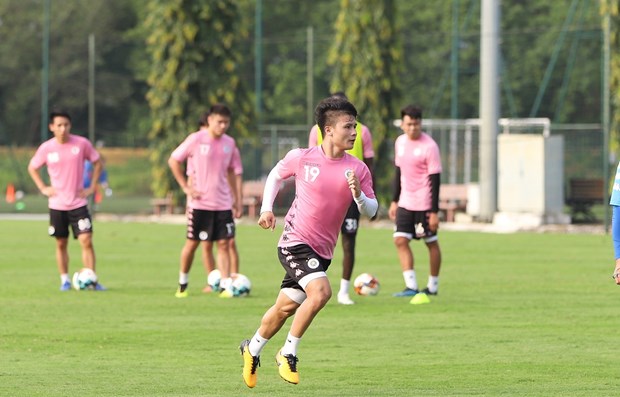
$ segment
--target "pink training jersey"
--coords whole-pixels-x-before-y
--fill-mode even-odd
[[[171,157],[177,161],[182,162],[187,161],[187,173],[192,182],[194,190],[198,192],[199,197],[194,199],[188,199],[187,207],[194,209],[217,211],[231,210],[233,202],[233,198],[227,176],[229,168],[237,175],[243,174],[243,170],[239,152],[234,139],[226,133],[219,138],[212,137],[206,129],[202,129],[197,132],[191,134],[172,152]]]
[[[345,174],[348,170],[352,170],[359,179],[361,189],[368,198],[375,198],[370,171],[363,162],[351,155],[345,153],[344,158],[332,159],[326,157],[320,145],[307,149],[293,149],[276,165],[276,171],[280,178],[285,179],[294,175],[295,179],[296,196],[285,218],[284,230],[277,246],[288,247],[300,244],[307,244],[319,255],[326,259],[331,259],[338,237],[342,223],[352,200],[352,194],[349,188]]]
[[[95,162],[101,157],[87,138],[75,135],[70,135],[67,143],[59,143],[56,138],[52,138],[40,145],[35,154],[30,161],[29,166],[36,169],[46,164],[51,186],[55,189],[55,194],[48,198],[48,205],[50,209],[66,211],[86,206],[88,202],[86,198],[80,197],[80,193],[83,189],[84,160]]]
[[[441,173],[442,169],[439,147],[433,139],[427,133],[422,133],[418,139],[412,140],[405,134],[400,135],[395,142],[395,166],[400,167],[401,175],[401,192],[398,206],[411,211],[426,211],[432,208],[431,186],[430,182],[429,175]]]
[[[362,140],[363,158],[374,158],[374,152],[372,140],[372,135],[368,127],[362,124],[361,127],[362,136],[361,137]],[[318,146],[318,125],[315,124],[311,129],[309,133],[308,147]],[[351,154],[351,151],[347,151],[347,152]]]

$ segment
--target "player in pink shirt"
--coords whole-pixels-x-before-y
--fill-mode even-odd
[[[174,150],[169,159],[168,164],[175,178],[188,198],[187,207],[188,224],[185,244],[181,252],[180,263],[179,286],[175,294],[179,298],[187,297],[188,276],[193,262],[195,251],[201,241],[215,241],[217,246],[217,262],[221,275],[221,290],[220,297],[232,297],[231,293],[228,289],[231,283],[229,249],[230,240],[235,236],[235,228],[234,217],[240,217],[242,212],[241,181],[243,169],[239,153],[234,139],[226,133],[230,125],[231,117],[231,110],[223,104],[216,104],[211,107],[208,113],[206,126],[191,134]],[[184,174],[182,164],[187,161],[188,165]],[[229,176],[236,182],[229,184]]]
[[[259,328],[251,339],[242,341],[240,348],[244,363],[243,380],[249,388],[255,387],[257,379],[256,371],[260,363],[260,353],[265,345],[282,327],[289,317],[294,316],[286,341],[275,357],[280,376],[288,382],[296,384],[300,381],[297,366],[297,345],[314,318],[330,299],[332,291],[326,273],[331,261],[340,229],[352,199],[356,202],[361,213],[370,218],[376,214],[378,204],[373,190],[370,170],[362,161],[345,152],[353,147],[357,133],[355,128],[357,112],[354,106],[346,100],[330,97],[320,102],[315,111],[316,120],[323,133],[323,144],[307,149],[292,149],[271,171],[266,182],[260,216],[258,223],[262,228],[274,230],[277,221],[271,209],[281,181],[292,176],[295,180],[296,196],[285,218],[283,231],[278,244],[278,257],[286,272],[276,302],[264,315]]]
[[[87,198],[95,192],[95,183],[87,188],[83,188],[83,176],[85,160],[92,162],[94,166],[93,176],[94,180],[98,180],[101,170],[100,156],[88,139],[71,134],[71,119],[68,113],[60,111],[55,111],[50,114],[48,126],[54,137],[41,144],[30,161],[28,168],[28,172],[41,193],[48,197],[48,203],[50,218],[49,235],[56,238],[56,259],[61,281],[60,291],[66,291],[71,289],[71,284],[68,273],[69,261],[68,248],[69,226],[72,230],[74,238],[78,240],[81,246],[83,266],[94,271],[96,266],[95,253],[92,241],[93,226],[91,217],[87,206],[88,202]],[[46,185],[40,174],[40,168],[46,164],[51,185]],[[104,286],[98,283],[94,285],[96,290],[105,290]]]
[[[398,297],[415,296],[419,292],[414,267],[414,257],[409,244],[412,239],[423,239],[429,251],[430,271],[427,286],[421,293],[433,295],[437,295],[441,257],[441,252],[437,235],[439,223],[438,212],[438,205],[440,182],[440,175],[442,170],[439,147],[431,137],[422,131],[422,110],[418,107],[409,104],[401,110],[401,128],[404,133],[395,140],[395,162],[394,195],[389,210],[389,217],[395,221],[396,225],[393,236],[406,286],[404,290],[393,295]]]
[[[341,227],[341,242],[343,252],[342,269],[342,277],[340,283],[340,288],[337,294],[337,299],[338,303],[346,305],[351,305],[355,303],[349,296],[349,288],[355,260],[355,254],[356,238],[359,225],[360,214],[357,208],[357,204],[351,199],[351,204],[346,215]],[[356,128],[357,135],[353,148],[346,152],[356,157],[364,162],[372,172],[374,156],[374,152],[371,133],[368,127],[358,122]],[[310,147],[316,146],[322,144],[322,137],[319,133],[318,125],[315,124],[310,131],[308,145]],[[331,95],[345,99],[348,99],[343,92],[338,92]]]
[[[213,241],[205,240],[202,244],[202,255],[203,265],[207,276],[214,270],[216,269],[216,263],[213,251]],[[229,240],[229,250],[230,274],[233,275],[239,272],[239,262],[240,262],[238,250],[237,250],[235,238],[234,237]],[[234,186],[233,191],[239,190],[242,191],[242,185],[236,187],[237,183],[242,184],[242,180],[235,175],[234,172],[229,172],[229,185]],[[192,169],[192,162],[188,162],[187,165],[186,174],[188,177],[187,183],[191,186],[193,185],[192,176],[194,173]],[[208,118],[209,114],[206,112],[200,117],[199,129],[206,129],[208,125]],[[209,293],[213,292],[212,286],[207,282],[201,291],[204,293]],[[240,157],[239,149],[237,146],[235,156]],[[191,200],[191,197],[187,196],[188,202]]]

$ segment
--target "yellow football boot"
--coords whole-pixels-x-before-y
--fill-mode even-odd
[[[299,384],[299,374],[297,370],[297,366],[298,358],[291,354],[285,356],[281,354],[281,350],[276,355],[276,363],[277,363],[280,376],[286,381],[293,384]]]
[[[260,365],[260,358],[257,356],[252,356],[249,350],[249,340],[243,340],[240,346],[240,349],[244,364],[242,376],[245,383],[249,388],[255,387],[257,382],[257,369]]]

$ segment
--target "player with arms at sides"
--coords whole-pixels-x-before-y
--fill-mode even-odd
[[[337,297],[338,303],[346,305],[350,305],[356,303],[349,297],[349,287],[355,261],[355,253],[356,239],[359,223],[360,213],[354,200],[351,200],[351,204],[348,210],[341,228],[341,239],[343,252],[342,271],[342,277],[340,283],[340,287]],[[356,157],[364,162],[372,172],[373,168],[374,152],[372,141],[372,135],[368,127],[358,122],[356,126],[356,139],[353,148],[346,152]],[[323,139],[319,127],[315,124],[310,131],[308,146],[313,147],[321,144]],[[346,94],[338,92],[331,95],[337,97],[347,100]]]
[[[439,274],[441,262],[441,252],[437,235],[439,224],[438,211],[440,176],[442,170],[439,147],[432,137],[422,131],[422,109],[416,106],[408,105],[401,110],[401,128],[404,133],[395,140],[395,171],[393,200],[389,209],[389,217],[395,221],[394,241],[400,262],[406,287],[403,291],[393,295],[400,297],[415,296],[418,292],[418,286],[414,268],[414,256],[409,244],[412,239],[423,240],[428,248],[430,263],[430,273],[427,286],[422,292],[428,295],[436,295],[438,291]]]
[[[345,152],[353,147],[357,133],[355,128],[357,112],[354,106],[346,100],[331,97],[320,101],[315,111],[316,121],[323,133],[322,145],[306,149],[293,149],[272,169],[266,181],[260,217],[258,223],[264,229],[275,230],[276,220],[272,208],[281,181],[290,177],[295,177],[296,196],[285,217],[283,231],[278,243],[277,254],[285,273],[275,304],[264,313],[260,326],[251,339],[242,341],[240,348],[244,363],[243,378],[247,387],[255,387],[257,380],[257,368],[260,364],[260,354],[265,345],[282,327],[288,318],[294,316],[290,329],[283,347],[277,352],[276,359],[280,375],[285,381],[295,384],[299,382],[297,350],[298,344],[315,317],[330,299],[332,292],[326,272],[330,264],[340,229],[352,199],[356,202],[361,213],[370,218],[376,214],[378,204],[373,190],[370,170],[363,162]]]
[[[617,285],[620,285],[620,163],[619,163],[616,171],[615,178],[610,199],[610,204],[612,207],[612,237],[614,249],[615,263],[614,271],[612,277],[615,281]]]
[[[213,241],[205,240],[202,244],[202,256],[203,264],[207,277],[216,267],[216,263],[213,251]],[[229,251],[230,267],[229,271],[231,275],[239,272],[239,256],[234,237],[229,240]],[[228,169],[228,180],[232,189],[233,195],[239,194],[242,190],[242,178],[238,178],[233,169]],[[199,123],[199,129],[206,129],[208,125],[208,118],[209,114],[206,111],[201,117]],[[188,161],[187,166],[186,175],[188,175],[188,184],[193,186],[192,176],[194,173],[192,169],[192,163]],[[207,282],[202,291],[204,293],[209,293],[213,292],[213,288]],[[235,156],[241,157],[237,146]],[[242,214],[234,212],[235,218],[239,218]],[[188,195],[187,200],[188,204],[192,199]]]
[[[220,297],[233,297],[229,288],[231,283],[229,249],[230,240],[235,236],[235,225],[233,216],[239,217],[242,211],[241,182],[231,187],[228,176],[231,171],[237,179],[241,180],[243,170],[241,161],[234,138],[226,134],[230,125],[232,113],[226,105],[216,104],[209,109],[207,126],[190,135],[174,150],[169,159],[168,164],[175,178],[188,198],[187,209],[187,228],[186,241],[181,251],[180,260],[179,286],[174,296],[180,298],[187,297],[188,276],[193,262],[195,252],[201,241],[215,241],[217,248],[217,266],[221,273]],[[187,169],[192,175],[184,175],[182,163],[188,161]]]
[[[83,137],[71,134],[71,119],[69,113],[62,111],[54,111],[50,114],[48,128],[55,136],[41,144],[30,161],[28,168],[28,172],[41,193],[48,197],[48,203],[50,218],[49,235],[56,239],[56,259],[61,281],[60,291],[66,291],[72,289],[68,274],[69,260],[68,247],[69,227],[71,227],[74,238],[78,240],[81,246],[83,267],[96,271],[96,260],[92,237],[93,230],[92,219],[88,209],[88,197],[94,193],[95,183],[87,188],[83,187],[84,160],[90,161],[94,164],[93,179],[97,180],[101,172],[100,156],[89,140]],[[46,185],[40,174],[40,168],[47,165],[47,170],[50,180],[50,186]],[[99,291],[106,290],[101,284],[97,283],[94,288]]]

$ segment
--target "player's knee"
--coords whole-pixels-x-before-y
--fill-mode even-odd
[[[407,238],[403,237],[395,237],[394,240],[394,245],[398,248],[404,247],[409,245],[409,241]]]

